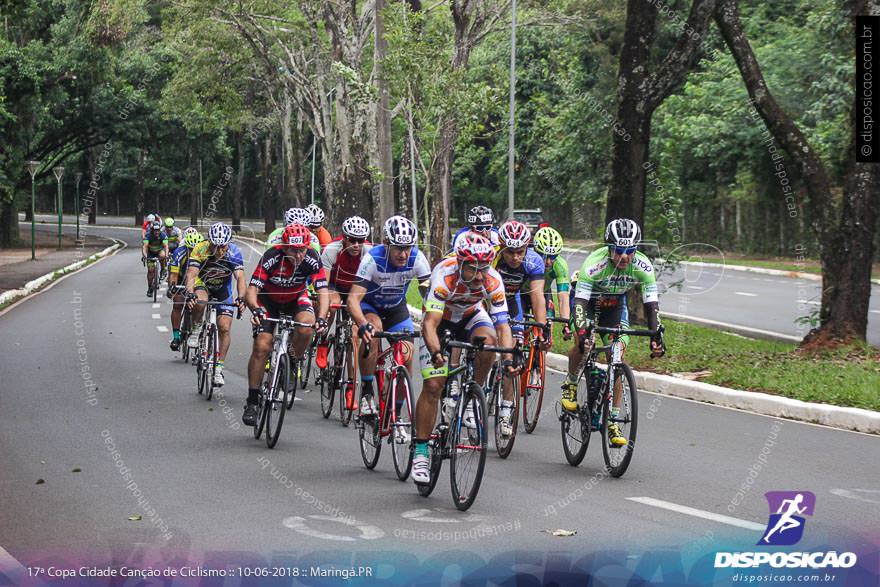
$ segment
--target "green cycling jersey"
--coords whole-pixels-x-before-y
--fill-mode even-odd
[[[592,297],[604,295],[609,296],[621,296],[637,285],[641,286],[643,303],[658,302],[658,290],[655,271],[649,258],[641,252],[637,251],[628,265],[623,269],[617,269],[613,263],[608,247],[602,247],[589,255],[580,269],[575,290],[575,299],[588,300]]]
[[[569,291],[570,287],[569,266],[566,260],[561,256],[557,256],[550,268],[545,271],[544,282],[545,282],[544,289],[545,293],[551,293],[551,285],[555,280],[557,292],[565,292]]]

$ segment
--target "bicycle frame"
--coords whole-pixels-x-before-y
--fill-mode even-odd
[[[403,347],[403,340],[394,340],[388,347],[379,353],[376,364],[377,390],[380,389],[379,408],[380,427],[379,432],[380,438],[385,438],[392,434],[397,422],[397,416],[395,408],[397,399],[396,393],[392,393],[392,397],[388,397],[399,369],[406,369]],[[392,406],[389,411],[388,405]],[[391,363],[386,366],[386,362]]]

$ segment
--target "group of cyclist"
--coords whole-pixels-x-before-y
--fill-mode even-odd
[[[229,348],[231,323],[235,311],[251,310],[254,338],[248,366],[248,395],[242,419],[246,425],[255,426],[260,389],[276,323],[265,319],[287,315],[299,323],[293,334],[289,352],[297,361],[303,357],[314,335],[325,341],[337,307],[344,304],[354,322],[354,342],[370,343],[376,332],[416,331],[405,296],[413,279],[417,282],[423,303],[419,360],[424,384],[416,405],[412,478],[418,485],[430,483],[428,445],[450,365],[459,359],[455,353],[446,354],[441,339],[444,333],[452,340],[470,342],[481,336],[487,345],[513,348],[523,337],[522,317],[529,312],[537,323],[545,323],[550,314],[567,321],[562,333],[565,340],[576,337],[569,353],[569,369],[562,386],[561,408],[577,411],[576,376],[583,354],[590,349],[593,326],[629,327],[625,293],[640,285],[649,327],[656,331],[659,318],[657,283],[651,260],[637,249],[642,231],[632,219],[616,219],[605,230],[605,245],[592,252],[572,280],[563,253],[563,237],[549,225],[534,232],[516,219],[498,225],[490,207],[476,206],[468,212],[467,226],[454,235],[452,250],[433,266],[419,248],[417,227],[411,220],[396,214],[383,223],[380,243],[370,243],[370,222],[356,215],[343,220],[339,237],[333,238],[324,226],[325,214],[318,206],[291,208],[285,213],[284,226],[271,233],[251,278],[246,282],[242,252],[232,240],[233,229],[220,221],[210,226],[206,239],[194,226],[180,232],[170,217],[163,221],[151,213],[144,225],[143,256],[168,260],[168,297],[173,300],[171,350],[177,350],[182,343],[197,348],[204,301],[217,301],[218,362],[213,385],[224,385],[223,362]],[[373,344],[358,362],[360,385],[359,415],[377,414],[374,376],[378,345]],[[515,403],[509,377],[505,378],[499,423],[501,435],[512,435],[511,412]],[[495,359],[495,352],[480,351],[474,364],[477,381],[485,381]],[[187,342],[180,339],[181,313],[185,304],[191,309],[193,329]],[[502,367],[508,376],[519,373],[516,354],[502,355]],[[613,422],[609,422],[608,437],[612,447],[627,442]],[[319,342],[315,359],[319,368],[327,365],[327,345]],[[549,329],[537,332],[539,348],[548,349],[551,344]],[[663,355],[662,339],[651,339],[652,355]],[[412,368],[413,345],[404,343],[407,368]],[[353,405],[354,389],[346,389],[341,400]],[[465,413],[464,424],[473,427],[472,414]]]

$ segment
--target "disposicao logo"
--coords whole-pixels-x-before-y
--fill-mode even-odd
[[[813,516],[817,497],[810,491],[771,491],[765,493],[770,513],[767,525],[757,546],[790,546],[799,542],[803,536],[806,519],[802,516]],[[728,567],[739,568],[758,567],[764,564],[774,568],[851,568],[857,563],[857,555],[852,552],[828,552],[717,552],[714,563],[715,569]]]

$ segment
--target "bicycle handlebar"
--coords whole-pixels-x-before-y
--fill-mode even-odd
[[[281,318],[272,318],[267,316],[260,319],[269,322],[274,322],[280,324],[284,327],[303,327],[316,328],[316,323],[306,323],[297,321],[291,318],[284,316],[279,317]]]
[[[479,341],[479,339],[484,337],[476,337],[477,341],[476,344],[452,340],[446,342],[445,346],[448,348],[458,348],[501,353],[506,354],[511,354],[520,352],[520,350],[516,347],[509,348],[485,345],[483,341]]]
[[[665,329],[661,324],[656,330],[640,330],[594,326],[593,331],[602,334],[611,334],[637,336],[654,337],[662,334]]]

